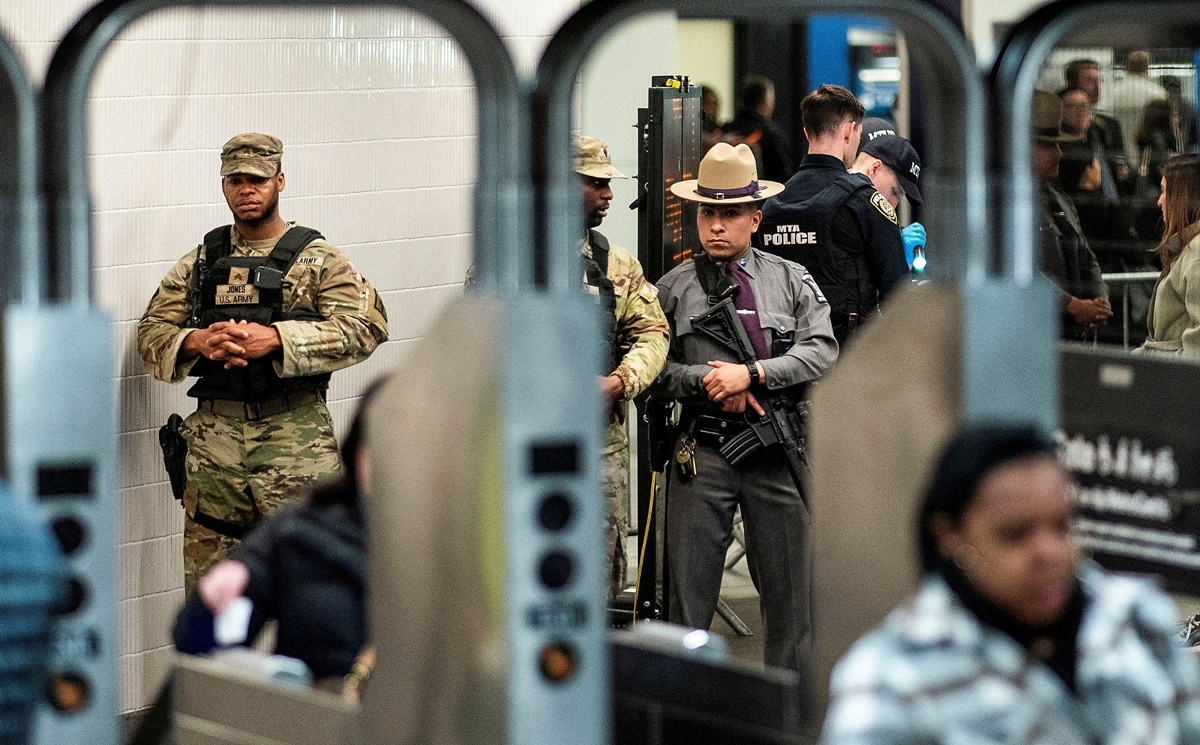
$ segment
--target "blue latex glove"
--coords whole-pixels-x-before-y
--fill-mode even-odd
[[[917,221],[901,229],[901,231],[907,262],[911,268],[914,258],[914,247],[924,247],[926,240],[926,231],[923,225]]]

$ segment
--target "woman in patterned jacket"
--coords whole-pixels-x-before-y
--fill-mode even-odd
[[[1079,561],[1070,533],[1071,482],[1056,458],[1053,444],[1031,428],[978,426],[958,434],[941,457],[920,513],[919,532],[924,582],[915,597],[891,613],[881,626],[860,639],[835,668],[831,681],[831,701],[821,743],[1163,743],[1200,742],[1200,674],[1194,653],[1174,639],[1177,612],[1170,600],[1147,581],[1110,575],[1089,561]]]

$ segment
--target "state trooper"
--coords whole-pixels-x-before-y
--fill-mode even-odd
[[[220,174],[224,196],[234,223],[209,232],[200,245],[183,256],[162,280],[137,327],[138,352],[156,379],[175,384],[190,376],[198,378],[187,394],[199,400],[197,409],[185,419],[180,432],[187,444],[184,543],[185,586],[189,593],[206,569],[221,559],[261,519],[300,494],[317,479],[336,474],[340,469],[337,446],[325,396],[331,372],[365,360],[387,337],[387,313],[377,293],[341,252],[314,230],[283,221],[278,210],[279,194],[285,187],[280,139],[252,132],[235,136],[222,147]]]
[[[606,508],[606,545],[610,555],[609,595],[612,600],[626,588],[628,562],[626,543],[630,522],[629,443],[625,419],[626,403],[639,395],[655,380],[665,363],[669,341],[669,328],[658,301],[656,287],[646,280],[640,263],[628,250],[612,244],[597,230],[606,216],[613,197],[610,180],[628,178],[613,166],[608,144],[599,138],[576,137],[574,170],[579,173],[587,228],[582,247],[585,291],[595,296],[604,308],[606,320],[604,373],[598,381],[610,416],[604,449],[605,458],[604,489]]]
[[[664,275],[658,284],[661,304],[671,325],[672,339],[668,362],[651,392],[683,402],[683,431],[676,443],[677,469],[672,469],[667,489],[667,561],[670,579],[670,621],[707,630],[717,604],[735,509],[741,506],[750,573],[759,592],[765,633],[764,663],[801,670],[811,644],[811,593],[810,518],[804,497],[805,477],[795,478],[780,444],[764,446],[731,464],[719,447],[749,428],[751,413],[764,414],[762,401],[788,396],[786,406],[795,412],[804,385],[820,377],[837,358],[838,349],[829,320],[829,306],[804,267],[751,247],[751,237],[761,221],[761,201],[783,190],[782,183],[758,180],[753,152],[744,144],[717,143],[700,162],[697,179],[672,184],[672,193],[697,204],[697,226],[703,252]],[[702,332],[700,319],[732,292],[737,315],[754,350],[753,361],[743,364],[738,351]]]
[[[849,90],[837,85],[823,85],[802,100],[801,111],[809,149],[796,174],[788,181],[782,194],[765,202],[760,237],[763,250],[806,266],[829,302],[834,332],[840,344],[845,344],[858,325],[878,310],[879,303],[905,279],[908,269],[894,206],[875,187],[867,176],[847,172],[858,154],[864,110]]]

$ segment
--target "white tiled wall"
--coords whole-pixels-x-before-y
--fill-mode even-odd
[[[397,360],[460,288],[470,258],[472,185],[475,171],[475,100],[472,78],[461,49],[427,18],[396,10],[207,10],[158,12],[129,28],[104,56],[92,90],[89,163],[95,210],[96,295],[116,319],[121,411],[122,569],[122,708],[133,711],[150,703],[167,668],[170,620],[182,599],[181,514],[166,485],[155,432],[170,412],[189,410],[183,387],[151,381],[134,348],[134,324],[164,272],[210,228],[229,221],[217,177],[219,147],[232,135],[244,131],[266,131],[284,140],[287,186],[280,205],[283,217],[320,229],[379,290],[389,311],[391,338],[368,362],[334,375],[330,407],[340,427],[348,420],[358,390]],[[41,80],[55,43],[90,3],[86,0],[0,0],[0,21],[37,82]],[[503,35],[522,72],[530,72],[544,43],[580,0],[479,0],[478,6]]]

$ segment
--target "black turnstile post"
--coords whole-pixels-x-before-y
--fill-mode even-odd
[[[686,76],[654,76],[648,92],[648,108],[638,110],[639,153],[638,172],[638,258],[648,279],[655,282],[670,269],[688,259],[700,249],[692,210],[669,190],[673,182],[694,178],[702,154],[701,89],[690,85]],[[654,474],[663,468],[663,458],[655,456],[648,418],[664,416],[663,402],[651,402],[638,400],[638,468],[637,472],[639,573],[641,579],[635,599],[635,612],[638,619],[665,617],[668,609],[667,581],[662,566],[665,501],[655,496]],[[665,482],[656,491],[665,496]],[[669,478],[669,470],[658,474]]]

